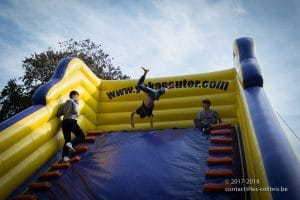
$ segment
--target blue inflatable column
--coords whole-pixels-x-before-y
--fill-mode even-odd
[[[275,113],[263,89],[263,79],[260,68],[255,55],[255,45],[253,39],[249,38],[240,38],[235,41],[234,48],[234,58],[235,66],[238,72],[239,79],[243,85],[246,101],[257,140],[262,158],[269,186],[272,190],[271,191],[273,199],[300,199],[300,166],[291,146],[288,141]],[[282,192],[275,189],[285,188],[289,191]]]

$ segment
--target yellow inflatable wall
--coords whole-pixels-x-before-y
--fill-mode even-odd
[[[237,124],[236,114],[235,112],[236,108],[235,83],[233,79],[235,74],[235,70],[231,69],[218,72],[183,76],[172,77],[151,79],[146,79],[145,84],[154,88],[159,88],[174,83],[176,87],[167,91],[155,104],[154,113],[154,128],[157,129],[171,128],[175,127],[179,128],[192,127],[194,118],[200,110],[202,105],[201,100],[205,98],[210,98],[212,102],[212,107],[218,110],[224,120],[233,124]],[[113,81],[103,80],[100,86],[99,107],[96,124],[97,128],[105,131],[128,130],[134,130],[130,125],[130,113],[136,110],[141,104],[144,96],[143,92],[137,94],[136,89],[137,80],[131,80]],[[149,118],[140,119],[136,116],[135,121],[137,123],[135,129],[150,129]]]

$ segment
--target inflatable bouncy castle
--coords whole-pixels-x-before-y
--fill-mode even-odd
[[[234,67],[220,71],[187,75],[146,79],[145,84],[149,87],[157,89],[174,83],[175,88],[170,90],[157,101],[153,112],[154,118],[154,128],[149,127],[149,119],[135,118],[135,129],[130,124],[130,114],[139,107],[143,99],[143,94],[136,89],[137,80],[101,80],[78,58],[66,58],[60,61],[51,80],[38,89],[32,99],[33,105],[27,109],[0,124],[0,199],[160,199],[300,199],[300,168],[299,161],[269,102],[263,87],[263,77],[255,53],[255,44],[252,38],[240,38],[234,41],[233,52]],[[80,115],[78,122],[87,135],[98,135],[87,137],[86,143],[77,148],[77,154],[70,163],[58,163],[64,141],[61,129],[61,120],[55,116],[59,107],[67,99],[71,89],[80,92]],[[207,98],[211,100],[213,109],[217,110],[224,122],[214,126],[209,137],[201,134],[201,130],[194,127],[193,120],[201,108],[201,101]]]

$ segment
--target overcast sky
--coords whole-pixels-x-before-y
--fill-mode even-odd
[[[252,37],[256,43],[258,61],[261,66],[265,82],[264,87],[275,111],[280,113],[293,130],[299,135],[300,123],[299,79],[300,71],[300,38],[300,1],[296,0],[171,0],[125,0],[121,1],[107,0],[53,0],[49,1],[37,0],[0,0],[0,89],[1,91],[8,80],[22,76],[22,60],[34,53],[45,51],[49,47],[58,48],[58,42],[72,38],[76,40],[90,39],[97,44],[101,44],[104,50],[114,58],[113,64],[121,67],[122,72],[133,78],[138,78],[141,72],[139,66],[148,66],[151,70],[148,77],[156,77],[197,73],[226,69],[233,67],[232,48],[234,40],[240,37]]]

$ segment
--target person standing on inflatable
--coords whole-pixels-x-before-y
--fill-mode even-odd
[[[135,114],[139,115],[140,118],[143,118],[147,116],[150,118],[150,124],[153,129],[153,116],[152,112],[154,107],[154,102],[155,100],[159,100],[160,96],[164,94],[168,89],[174,88],[174,84],[169,85],[167,88],[161,88],[157,90],[155,90],[144,85],[145,78],[147,74],[149,71],[150,70],[143,67],[142,68],[144,71],[144,73],[139,80],[137,86],[137,92],[142,91],[146,94],[141,106],[134,112],[131,113],[131,125],[134,129],[134,125],[133,120]]]
[[[69,150],[74,153],[77,151],[73,148],[73,147],[80,143],[84,142],[85,138],[85,134],[77,123],[77,119],[79,115],[79,102],[78,104],[79,93],[76,91],[71,91],[69,94],[70,99],[69,99],[63,104],[60,107],[57,114],[57,117],[61,117],[63,115],[62,127],[64,139],[65,141],[62,155],[63,161],[68,161],[70,160],[69,155]],[[71,132],[75,133],[76,138],[72,141],[71,140]]]

